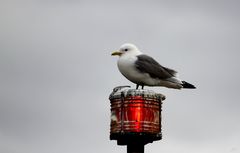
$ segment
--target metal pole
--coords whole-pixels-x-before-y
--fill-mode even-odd
[[[131,144],[127,144],[127,153],[144,153],[144,144],[138,143],[133,143]]]

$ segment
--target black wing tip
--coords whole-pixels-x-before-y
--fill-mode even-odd
[[[182,81],[182,84],[183,88],[191,89],[195,89],[197,88],[193,85],[185,81]]]

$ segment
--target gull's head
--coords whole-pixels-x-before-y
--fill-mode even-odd
[[[118,55],[118,56],[122,57],[120,56],[129,55],[138,55],[142,53],[138,50],[138,49],[134,44],[126,43],[127,44],[123,44],[118,51],[115,51],[110,55],[114,56]]]

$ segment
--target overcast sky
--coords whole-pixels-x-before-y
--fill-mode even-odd
[[[117,57],[110,57],[111,51],[116,50],[125,42],[135,43],[141,51],[152,56],[162,65],[178,70],[180,78],[198,86],[196,90],[178,90],[155,87],[145,87],[168,96],[163,105],[162,120],[163,140],[146,145],[145,152],[152,153],[240,153],[240,95],[239,91],[240,81],[239,62],[240,52],[240,3],[236,0],[199,0],[143,1],[139,0],[131,1],[52,0],[0,0],[0,153],[91,153],[95,152],[114,153],[121,153],[126,152],[126,147],[117,146],[116,141],[109,141],[110,109],[110,104],[108,97],[114,87],[120,85],[129,85],[136,87],[120,74],[116,65]]]

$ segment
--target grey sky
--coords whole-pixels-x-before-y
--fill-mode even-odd
[[[239,1],[235,0],[183,1],[174,0],[170,1],[89,1],[25,0],[21,1],[9,0],[1,0],[0,5],[0,134],[0,152],[9,153],[84,153],[100,152],[119,153],[126,152],[126,148],[118,146],[115,141],[109,141],[110,106],[108,97],[114,87],[118,85],[128,85],[135,86],[123,77],[119,72],[116,65],[117,58],[110,56],[111,51],[118,49],[123,43],[128,42],[136,44],[141,51],[155,57],[162,65],[178,70],[181,78],[196,85],[198,90],[175,90],[163,88],[150,88],[167,96],[163,106],[163,140],[146,145],[146,152],[156,153],[160,152],[169,153],[177,152],[212,153],[240,153],[240,147],[239,92],[240,80],[239,63],[240,37],[240,20]]]

